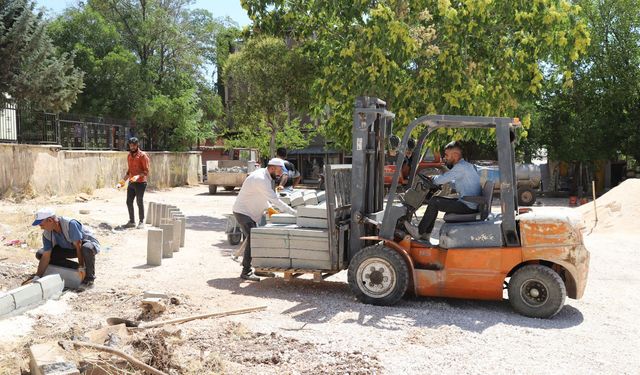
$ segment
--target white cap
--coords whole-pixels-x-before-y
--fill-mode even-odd
[[[40,208],[35,214],[35,219],[31,226],[34,226],[39,225],[42,221],[50,217],[55,216],[55,211],[51,208]]]
[[[285,165],[284,160],[283,160],[279,158],[273,158],[269,160],[268,165],[271,166],[277,166],[283,168],[285,168]]]

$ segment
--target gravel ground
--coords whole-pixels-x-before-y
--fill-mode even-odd
[[[446,374],[574,374],[597,373],[635,374],[640,372],[640,327],[637,323],[640,307],[638,265],[638,231],[610,234],[595,231],[584,239],[591,254],[590,276],[584,298],[578,301],[568,299],[565,308],[551,320],[532,319],[515,314],[506,301],[496,302],[424,298],[409,298],[392,307],[380,307],[361,304],[354,299],[346,282],[346,273],[342,272],[321,283],[303,279],[287,283],[281,278],[267,279],[259,283],[240,282],[240,265],[230,257],[237,247],[227,245],[224,214],[229,214],[236,194],[223,192],[214,196],[208,195],[206,185],[146,194],[147,200],[176,204],[187,216],[186,246],[159,267],[146,267],[146,235],[144,230],[112,231],[108,229],[127,222],[124,193],[111,190],[98,190],[89,202],[75,202],[71,199],[37,199],[21,203],[0,202],[0,226],[10,238],[28,238],[28,248],[0,246],[0,289],[14,288],[22,275],[35,270],[34,250],[37,245],[29,214],[42,205],[54,205],[63,213],[100,228],[101,240],[107,249],[97,259],[98,279],[94,288],[79,294],[67,292],[61,299],[19,316],[0,320],[0,373],[14,374],[21,369],[27,369],[27,347],[33,343],[81,336],[88,331],[102,327],[108,316],[162,320],[208,312],[265,305],[266,311],[223,318],[194,321],[177,326],[181,332],[164,341],[138,332],[136,338],[144,341],[161,340],[170,354],[165,370],[171,373],[245,373],[249,371],[268,374],[344,373],[361,374],[441,373]],[[169,305],[167,311],[158,317],[145,316],[138,307],[142,290],[160,290],[178,298],[180,305]],[[561,200],[543,200],[539,209],[563,204]],[[79,215],[79,209],[91,209],[90,215]],[[143,354],[131,345],[132,353]]]

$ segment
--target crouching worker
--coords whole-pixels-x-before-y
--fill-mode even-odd
[[[35,220],[32,224],[34,226],[38,225],[43,231],[43,248],[37,251],[36,257],[39,263],[35,279],[43,276],[49,264],[77,270],[82,283],[85,287],[92,286],[95,279],[95,256],[100,250],[100,244],[89,229],[76,220],[62,217],[57,217],[51,208],[44,208],[36,211]],[[77,262],[69,260],[77,258]]]

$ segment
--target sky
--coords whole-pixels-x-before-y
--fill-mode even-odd
[[[209,10],[215,18],[228,16],[232,19],[241,27],[249,24],[250,22],[245,10],[240,6],[240,0],[196,0],[192,8],[200,8]],[[77,0],[36,0],[37,7],[44,7],[52,11],[56,14],[61,13],[64,8],[71,6],[77,3]],[[47,14],[47,16],[54,16],[51,14]]]

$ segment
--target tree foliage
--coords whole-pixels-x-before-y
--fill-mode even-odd
[[[541,143],[548,148],[551,156],[557,160],[582,161],[615,158],[618,152],[631,156],[640,161],[640,2],[636,0],[584,0],[579,2],[584,11],[592,41],[585,56],[574,64],[571,69],[574,85],[569,88],[550,86],[539,105],[541,117],[540,128],[534,130],[540,133]]]
[[[66,111],[75,100],[83,85],[82,80],[83,76],[82,72],[74,67],[72,55],[66,53],[58,54],[45,30],[42,14],[34,14],[34,2],[26,0],[1,0],[0,5],[0,104],[7,100],[5,93],[15,99],[28,101],[39,108],[52,111]]]
[[[584,23],[579,18],[579,8],[566,0],[510,1],[470,0],[455,2],[448,0],[384,0],[373,2],[363,0],[330,2],[298,0],[242,0],[243,5],[254,22],[256,31],[290,37],[301,43],[307,55],[319,64],[319,72],[312,87],[314,117],[323,119],[324,134],[348,150],[351,144],[350,125],[355,96],[366,95],[384,98],[397,116],[396,123],[402,128],[419,115],[432,113],[498,116],[515,116],[524,104],[537,98],[545,81],[558,81],[568,88],[572,82],[572,77],[567,67],[583,53],[589,43],[589,36]],[[471,137],[470,133],[450,132],[441,137]]]
[[[80,98],[74,110],[83,113],[97,114],[111,117],[132,118],[136,120],[137,127],[147,138],[152,147],[163,148],[184,149],[203,139],[213,135],[212,129],[222,116],[222,106],[220,100],[211,95],[215,86],[207,80],[207,65],[216,62],[216,36],[225,31],[228,21],[217,20],[206,10],[189,8],[190,0],[147,1],[129,0],[114,0],[98,1],[90,0],[66,11],[49,26],[58,47],[66,51],[75,51],[77,64],[87,73],[87,90]]]
[[[303,138],[299,127],[290,126],[291,120],[297,118],[309,108],[309,98],[308,91],[313,71],[308,61],[294,48],[288,47],[283,40],[271,37],[250,38],[240,51],[230,56],[224,67],[225,83],[230,91],[229,103],[235,129],[239,129],[248,146],[259,146],[267,140],[269,144],[269,155],[274,156],[279,133],[283,132],[295,139]],[[284,146],[292,146],[285,141]]]

